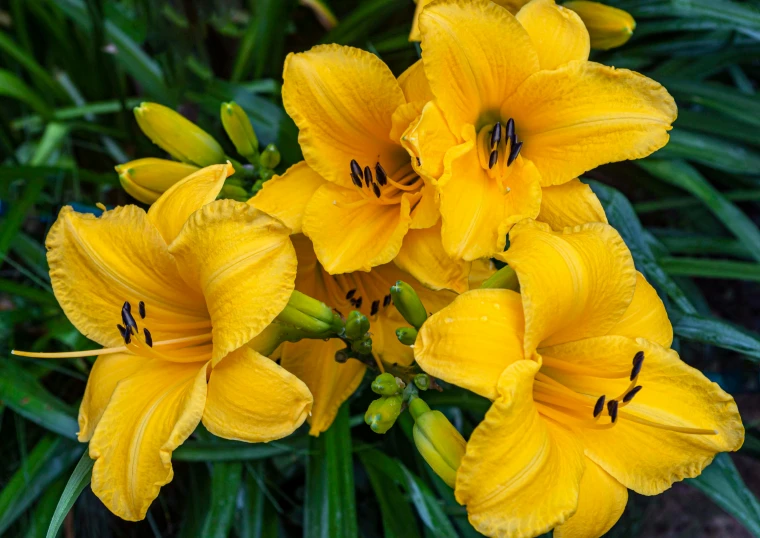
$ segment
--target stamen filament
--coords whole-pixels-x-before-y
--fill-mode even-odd
[[[593,377],[609,379],[628,378],[631,372],[628,370],[614,371],[610,372],[600,371],[572,364],[568,362],[547,357],[543,357],[543,365],[547,367],[569,373]]]
[[[639,424],[661,429],[663,430],[676,432],[680,433],[702,435],[717,435],[717,431],[709,429],[683,427],[668,425],[657,423],[623,411],[618,411],[619,417]]]
[[[613,423],[600,424],[589,420],[585,420],[567,415],[564,411],[558,410],[548,404],[543,404],[539,402],[536,402],[536,406],[539,413],[543,414],[559,423],[575,425],[574,426],[592,429],[609,429],[613,427]]]

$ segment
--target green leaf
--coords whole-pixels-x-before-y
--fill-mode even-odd
[[[677,128],[671,132],[669,144],[655,155],[659,159],[669,158],[686,159],[720,170],[732,173],[754,175],[760,170],[760,153],[724,139],[683,129]]]
[[[649,229],[669,252],[679,254],[696,254],[700,255],[713,254],[742,258],[751,258],[752,254],[745,245],[737,240],[721,236],[713,236],[701,234],[692,234],[669,229]]]
[[[38,81],[50,91],[58,98],[69,102],[69,100],[60,85],[49,75],[47,70],[40,65],[33,57],[16,44],[5,32],[0,32],[0,51],[4,52],[16,61]]]
[[[750,3],[741,3],[730,0],[672,0],[671,4],[674,9],[675,14],[684,17],[690,17],[727,23],[737,30],[751,36],[756,39],[760,38],[760,10]]]
[[[662,257],[658,259],[658,263],[665,272],[672,276],[681,276],[726,279],[735,279],[749,281],[760,282],[760,264],[725,260],[718,260],[698,258],[677,257]]]
[[[78,498],[81,493],[90,483],[94,460],[90,459],[88,452],[86,450],[82,455],[69,480],[61,496],[49,526],[46,538],[55,538],[66,516]]]
[[[337,26],[323,37],[321,43],[351,44],[356,43],[362,43],[373,30],[380,27],[390,16],[404,9],[407,5],[406,0],[370,0],[360,4],[357,8],[342,18]]]
[[[729,455],[724,452],[716,456],[711,465],[704,469],[701,475],[693,479],[687,479],[687,483],[703,492],[713,501],[727,512],[733,516],[749,531],[756,537],[760,537],[760,503],[744,482]]]
[[[267,500],[266,485],[262,477],[266,471],[264,462],[258,462],[254,464],[248,464],[245,475],[243,506],[239,523],[236,527],[236,531],[239,538],[278,538],[278,519],[277,512]]]
[[[630,203],[624,195],[615,189],[595,181],[589,181],[588,183],[599,198],[604,208],[610,224],[615,227],[623,238],[631,252],[638,270],[642,272],[651,284],[665,293],[682,311],[690,313],[697,313],[695,306],[691,303],[686,295],[669,275],[660,267],[650,246],[645,240],[645,232]]]
[[[72,465],[84,450],[84,446],[61,438],[57,438],[51,435],[47,435],[40,440],[19,468],[10,479],[0,493],[0,535],[3,535],[8,528],[45,490],[52,482]]]
[[[264,444],[254,444],[235,441],[220,440],[206,441],[188,441],[173,452],[172,459],[176,461],[220,462],[231,461],[240,461],[264,459],[285,454],[304,452],[308,444],[308,439],[303,436],[292,436],[285,439]]]
[[[0,95],[15,99],[25,103],[35,110],[36,112],[45,117],[50,117],[52,112],[48,106],[39,96],[36,92],[14,74],[4,69],[0,69]]]
[[[676,128],[683,128],[729,139],[756,146],[760,146],[760,132],[757,127],[746,123],[741,123],[730,117],[721,113],[702,110],[697,111],[683,108],[678,111],[678,117],[675,123]]]
[[[706,207],[744,244],[755,259],[760,261],[760,230],[738,207],[729,201],[702,176],[697,170],[687,163],[679,160],[673,161],[654,159],[638,161],[638,165],[651,174],[660,179],[687,191],[703,202]]]
[[[30,523],[26,530],[25,538],[45,538],[49,524],[52,518],[67,481],[65,476],[61,476],[48,486],[39,498],[30,515]]]
[[[43,290],[16,282],[4,279],[0,279],[0,292],[2,292],[25,298],[38,303],[49,305],[54,305],[58,304],[52,292],[53,291]]]
[[[367,473],[380,509],[385,538],[414,538],[420,536],[414,515],[400,488],[394,481],[374,467],[370,462],[366,461],[369,456],[366,451],[360,451],[358,455]]]
[[[31,375],[13,361],[8,359],[0,361],[0,399],[15,412],[33,422],[47,429],[70,439],[76,439],[76,434],[79,428],[75,418],[76,414],[72,408],[46,390],[35,377]]]
[[[227,538],[231,527],[238,493],[242,478],[242,463],[236,463],[215,463],[212,467],[211,500],[202,531],[201,536],[212,538]]]
[[[760,336],[748,330],[719,319],[705,317],[694,314],[676,314],[672,320],[674,332],[677,336],[685,339],[738,352],[756,361],[760,361]]]
[[[449,520],[439,501],[427,485],[418,477],[412,473],[401,463],[374,449],[363,450],[363,463],[376,469],[397,484],[403,487],[412,500],[419,515],[426,527],[437,537],[456,538],[458,534]]]
[[[328,430],[316,438],[311,438],[311,454],[307,457],[306,472],[306,495],[304,509],[304,538],[353,538],[358,536],[352,453],[352,443],[349,425],[348,405],[344,404],[340,409],[333,423]]]
[[[736,120],[740,123],[760,126],[760,98],[748,95],[732,87],[712,82],[696,81],[678,78],[658,77],[658,81],[666,87],[674,96],[677,100],[689,102],[710,109],[720,112]]]

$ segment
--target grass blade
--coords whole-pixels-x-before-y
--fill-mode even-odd
[[[20,101],[25,103],[45,118],[51,117],[51,110],[48,106],[37,94],[37,93],[12,73],[4,69],[0,69],[0,94]]]
[[[311,438],[311,453],[307,459],[306,496],[304,510],[304,537],[313,538],[354,538],[358,536],[353,468],[352,445],[349,423],[348,406],[344,403],[331,427],[317,438]]]
[[[69,480],[60,498],[50,523],[46,538],[55,538],[59,529],[68,513],[78,498],[81,493],[90,483],[94,460],[90,459],[88,452],[86,450],[82,455]]]
[[[172,459],[176,461],[201,462],[214,462],[259,460],[296,452],[300,452],[306,449],[309,440],[304,437],[293,436],[285,439],[264,444],[255,444],[232,441],[215,440],[211,441],[187,441],[173,453]]]
[[[725,260],[716,260],[699,258],[675,257],[662,257],[658,259],[658,263],[670,276],[680,276],[725,279],[735,279],[749,281],[760,282],[760,264]]]
[[[702,471],[701,476],[685,481],[690,485],[698,489],[704,493],[715,503],[737,519],[754,537],[760,537],[760,503],[744,482],[729,455],[725,453],[717,454],[712,464]]]
[[[231,528],[238,494],[242,478],[242,462],[234,463],[215,463],[212,468],[211,501],[203,527],[202,536],[212,538],[226,538]]]
[[[755,361],[760,361],[760,335],[722,320],[700,316],[695,314],[674,315],[672,321],[675,335],[681,338],[738,352]]]
[[[738,174],[756,175],[760,169],[760,153],[717,137],[677,128],[672,131],[668,145],[656,154],[657,158],[686,159],[708,166],[715,169]]]

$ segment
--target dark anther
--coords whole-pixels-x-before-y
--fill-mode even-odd
[[[376,197],[379,198],[381,195],[380,189],[378,185],[375,183],[372,184],[373,191]]]
[[[123,326],[117,323],[117,327],[121,335],[121,336],[125,343],[125,345],[129,344],[131,340],[131,335],[129,331]]]
[[[496,145],[500,142],[501,138],[502,130],[501,123],[497,122],[494,127],[493,132],[492,130],[490,141],[490,145],[491,149],[494,149]]]
[[[422,165],[421,164],[421,161],[419,157],[416,157],[416,161],[418,166]]]
[[[639,375],[641,371],[643,365],[644,357],[644,351],[638,351],[634,357],[633,362],[633,367],[630,376],[631,381]]]
[[[607,403],[607,405],[608,411],[611,418],[612,423],[615,423],[617,419],[618,411],[618,401],[616,400],[612,400]]]
[[[380,301],[376,300],[372,302],[370,316],[374,316],[379,311]]]
[[[622,401],[626,403],[631,401],[642,388],[642,386],[638,385],[640,386],[636,386],[632,389],[624,396]]]
[[[363,301],[362,297],[360,297],[356,299],[354,303],[355,304],[355,308],[360,309]]]
[[[512,164],[519,154],[522,146],[524,142],[520,142],[513,145],[510,151],[509,157],[507,162],[507,166],[510,166]]]
[[[496,163],[498,160],[498,150],[494,150],[490,152],[489,161],[489,169],[493,168],[493,167]]]
[[[384,169],[378,161],[375,166],[375,173],[379,186],[383,186],[387,184],[387,175]]]
[[[146,344],[150,347],[153,347],[153,343],[152,336],[148,329],[144,327],[144,335]]]
[[[391,301],[392,300],[391,295],[386,295],[383,300],[383,306],[386,307],[389,305],[390,305]]]
[[[139,304],[138,309],[141,319],[145,319],[146,315],[146,310],[144,301],[140,301]]]
[[[348,300],[352,299],[355,294],[357,290],[356,289],[352,289],[347,292],[345,297]]]
[[[136,323],[131,313],[131,306],[128,302],[124,304],[121,313],[123,322],[127,329],[135,333],[135,334],[139,331]]]
[[[369,187],[370,184],[373,183],[373,178],[371,170],[367,165],[364,169],[364,176],[365,184]]]
[[[352,171],[350,175],[351,175],[351,179],[354,185],[360,188],[362,188],[362,180]]]
[[[515,138],[515,125],[514,121],[511,117],[507,122],[506,129],[506,134],[507,138],[508,138],[514,142]]]
[[[606,399],[605,395],[601,395],[603,396],[600,396],[595,404],[594,408],[593,413],[594,418],[598,417],[602,412],[604,408],[605,400]]]
[[[361,179],[363,179],[363,174],[362,170],[360,166],[356,160],[351,160],[350,164],[351,174]]]

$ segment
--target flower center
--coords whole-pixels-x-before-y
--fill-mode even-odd
[[[357,207],[371,203],[377,203],[383,205],[400,204],[404,193],[418,193],[423,186],[423,182],[412,167],[411,162],[406,163],[390,176],[378,161],[374,166],[374,172],[368,165],[363,168],[355,159],[350,161],[350,174],[353,184],[358,188],[362,195],[362,199],[348,204],[341,204],[342,207]]]
[[[506,180],[511,172],[509,168],[517,158],[523,145],[518,139],[515,130],[515,122],[511,117],[504,127],[500,121],[493,125],[487,125],[481,128],[477,136],[477,148],[479,161],[483,169],[487,171],[488,175],[501,183]],[[509,192],[511,188],[501,185],[504,192]]]
[[[388,291],[390,284],[374,270],[368,273],[360,272],[331,275],[322,269],[322,273],[327,293],[327,303],[334,305],[339,314],[346,316],[349,312],[344,310],[354,309],[371,318],[375,318],[391,305],[391,297]]]
[[[638,382],[644,361],[644,351],[639,351],[634,355],[631,371],[602,372],[557,359],[545,357],[542,365],[563,374],[611,379],[620,379],[627,378],[630,382],[627,388],[614,398],[608,399],[606,394],[595,396],[578,392],[563,384],[541,370],[536,374],[533,394],[536,407],[540,413],[560,423],[576,427],[595,429],[610,429],[620,420],[626,420],[650,427],[687,434],[714,435],[718,433],[711,429],[692,428],[658,423],[623,410],[643,388]]]
[[[82,351],[45,353],[37,353],[13,350],[14,355],[38,358],[74,358],[124,353],[174,362],[193,362],[210,360],[212,355],[212,333],[207,330],[211,328],[211,320],[174,323],[164,323],[150,320],[149,326],[143,326],[142,335],[132,312],[132,305],[126,301],[121,310],[121,317],[123,324],[116,325],[125,346]],[[152,330],[189,333],[189,336],[153,342]],[[146,318],[147,314],[144,302],[140,301],[138,311],[142,323],[147,325]]]

